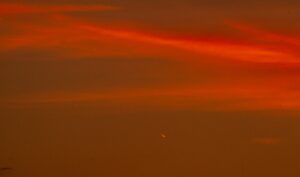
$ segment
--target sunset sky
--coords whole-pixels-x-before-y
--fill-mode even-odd
[[[217,0],[0,0],[0,177],[158,177],[300,177],[300,23],[300,0],[227,1]]]

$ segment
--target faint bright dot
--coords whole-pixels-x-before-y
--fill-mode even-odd
[[[160,135],[162,139],[166,139],[167,137],[164,133],[160,133]]]

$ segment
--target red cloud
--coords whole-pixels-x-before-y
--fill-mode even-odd
[[[50,49],[64,46],[64,50],[59,51],[65,55],[82,56],[88,55],[91,56],[116,55],[130,55],[134,54],[161,55],[165,56],[167,55],[178,56],[178,53],[185,52],[195,55],[204,55],[252,62],[271,63],[299,63],[299,52],[291,49],[280,50],[272,47],[258,44],[243,44],[236,42],[214,41],[205,39],[191,40],[182,38],[166,37],[144,32],[130,30],[110,28],[95,24],[62,17],[58,20],[64,25],[51,26],[31,25],[26,25],[22,34],[3,39],[4,43],[0,46],[4,49],[12,49],[22,47]],[[172,49],[172,52],[168,52],[167,48]],[[72,53],[68,53],[71,49]]]

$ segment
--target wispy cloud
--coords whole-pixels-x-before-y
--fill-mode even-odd
[[[262,145],[276,145],[281,144],[281,140],[279,138],[267,137],[263,137],[261,138],[257,138],[253,139],[253,143],[255,144]]]
[[[281,45],[280,44],[284,45],[288,45],[300,48],[300,39],[299,37],[291,36],[286,35],[273,32],[261,29],[252,25],[248,25],[243,23],[226,20],[226,23],[235,29],[244,32],[253,36],[257,39],[273,42],[277,42],[277,45]]]
[[[126,55],[126,52],[116,52],[125,47],[129,54],[135,53],[146,54],[165,55],[170,55],[165,48],[177,49],[171,52],[173,56],[179,54],[178,50],[196,55],[204,55],[223,58],[262,63],[299,63],[299,52],[294,50],[278,50],[279,45],[275,48],[259,44],[242,44],[233,40],[232,42],[203,39],[191,40],[182,38],[166,37],[140,31],[121,29],[117,29],[110,27],[104,27],[100,24],[87,22],[61,16],[58,20],[65,25],[49,26],[44,26],[37,24],[31,25],[19,26],[17,27],[24,30],[21,34],[2,39],[4,42],[1,47],[3,49],[14,49],[22,47],[31,48],[51,49],[58,47],[62,47],[66,50],[59,51],[65,55],[70,54],[74,56],[87,55],[95,56],[108,55]],[[70,49],[76,49],[69,53]]]
[[[49,105],[77,103],[85,104],[86,103],[100,103],[104,104],[115,103],[121,103],[125,105],[142,105],[161,106],[175,108],[191,108],[199,110],[220,110],[224,111],[235,110],[257,110],[276,109],[295,110],[300,109],[300,92],[275,87],[271,90],[268,86],[240,85],[211,84],[207,85],[182,86],[147,88],[117,89],[112,89],[109,91],[98,90],[89,91],[85,91],[53,92],[41,94],[36,94],[11,98],[2,101],[1,104],[10,105],[18,105],[22,106],[27,105],[32,105],[34,106],[44,104]]]

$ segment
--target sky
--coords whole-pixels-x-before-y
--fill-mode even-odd
[[[262,177],[299,176],[300,147],[300,94],[299,89],[300,69],[300,26],[298,22],[300,15],[300,2],[295,0],[284,1],[270,0],[260,1],[246,0],[241,2],[216,0],[138,0],[1,0],[0,5],[0,155],[0,176],[33,177],[43,176],[74,177],[89,176],[122,177],[192,177],[196,176],[221,177]]]

